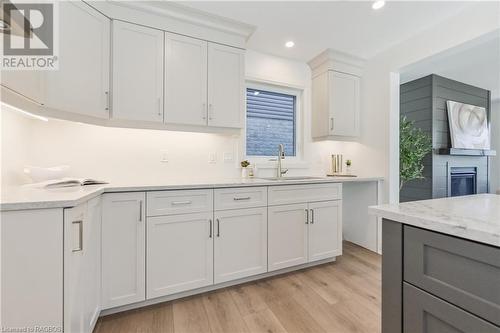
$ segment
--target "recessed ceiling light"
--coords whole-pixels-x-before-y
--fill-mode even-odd
[[[385,3],[385,1],[379,0],[377,1],[376,1],[372,4],[372,8],[375,10],[377,10],[383,7],[384,7]]]
[[[285,46],[288,48],[290,48],[294,46],[296,44],[292,41],[287,41],[289,42],[286,42]]]

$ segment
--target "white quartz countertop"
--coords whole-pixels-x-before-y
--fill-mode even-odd
[[[369,208],[370,213],[386,219],[446,234],[500,247],[500,195],[490,194],[480,194],[476,195],[409,202],[398,204],[374,206]]]
[[[314,179],[303,179],[269,180],[257,178],[245,179],[213,179],[207,180],[177,179],[158,181],[147,183],[135,183],[131,182],[123,183],[113,183],[101,185],[84,186],[50,189],[44,189],[28,186],[22,186],[2,188],[0,200],[0,211],[73,207],[103,193],[120,192],[195,189],[240,187],[247,186],[273,186],[301,184],[329,183],[365,182],[380,181],[384,179],[381,177],[318,177]]]

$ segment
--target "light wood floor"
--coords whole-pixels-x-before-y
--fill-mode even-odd
[[[344,241],[344,254],[335,262],[237,286],[230,287],[200,295],[100,318],[94,333],[160,332],[191,333],[227,333],[250,332],[275,333],[288,332],[292,333],[309,332],[357,332],[376,333],[380,332],[381,297],[381,256]]]

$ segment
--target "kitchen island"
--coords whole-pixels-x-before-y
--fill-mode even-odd
[[[500,332],[500,196],[492,194],[479,195],[419,201],[400,204],[370,207],[370,212],[382,218],[383,255],[382,264],[382,329],[383,333],[404,332]]]

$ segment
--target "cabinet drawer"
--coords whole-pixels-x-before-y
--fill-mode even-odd
[[[476,316],[411,285],[403,283],[403,333],[441,333],[445,332],[450,333],[500,333],[500,328]]]
[[[342,197],[342,186],[338,183],[331,183],[329,184],[314,184],[294,185],[270,186],[268,190],[268,200],[270,206],[277,205],[321,201],[340,200]]]
[[[245,188],[239,188],[217,189],[213,193],[215,198],[214,202],[215,210],[243,208],[262,207],[267,206],[267,187],[247,187]]]
[[[147,193],[147,216],[156,216],[178,214],[212,211],[213,209],[213,190],[207,190],[187,190],[165,191],[155,191]]]
[[[500,326],[500,249],[489,246],[412,227],[404,226],[404,280],[470,312],[495,324]]]

